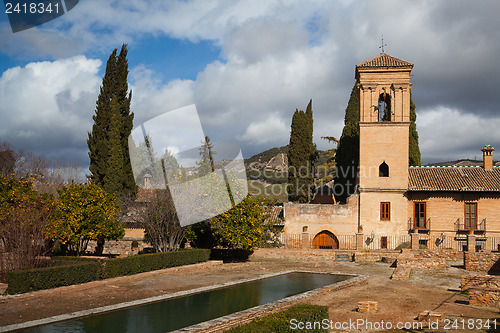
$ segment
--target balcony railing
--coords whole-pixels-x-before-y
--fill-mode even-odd
[[[418,221],[414,220],[411,218],[409,218],[408,225],[410,232],[423,232],[421,233],[429,232],[431,228],[431,218],[427,218],[427,219],[422,222],[424,223],[418,223]]]
[[[458,218],[455,223],[455,229],[457,233],[478,233],[480,234],[486,232],[486,218],[481,221],[481,222],[469,225],[469,226],[465,225],[465,223],[462,219]]]

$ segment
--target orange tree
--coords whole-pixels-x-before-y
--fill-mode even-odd
[[[7,257],[0,255],[0,271],[5,270],[10,270],[27,269],[39,266],[41,263],[41,256],[46,253],[45,240],[45,231],[52,212],[53,204],[53,199],[51,195],[44,194],[40,194],[33,189],[32,180],[25,177],[21,177],[17,180],[13,175],[8,177],[0,177],[0,248],[9,253]]]
[[[217,217],[211,220],[213,231],[219,241],[220,245],[232,248],[242,248],[252,250],[260,244],[262,234],[264,229],[263,224],[263,206],[267,201],[265,198],[259,197],[254,198],[248,195],[245,199],[233,208],[221,214]]]
[[[90,240],[96,240],[100,249],[104,245],[104,241],[111,239],[116,240],[124,237],[124,229],[122,223],[119,222],[118,215],[120,211],[118,202],[115,195],[108,193],[97,185],[93,184],[87,186],[82,184],[68,186],[59,191],[59,197],[57,200],[54,215],[49,225],[48,231],[50,238],[54,241],[58,240],[67,248],[70,253],[79,254],[84,253]]]

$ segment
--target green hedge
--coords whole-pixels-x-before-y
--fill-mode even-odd
[[[15,294],[70,285],[84,283],[99,279],[102,272],[102,265],[98,262],[83,262],[81,263],[69,264],[65,265],[20,271],[14,271],[6,273],[6,279],[8,286],[6,293],[11,294]]]
[[[212,249],[210,255],[210,260],[221,260],[226,263],[231,262],[244,262],[248,260],[253,251],[245,249],[237,248],[235,249]]]
[[[54,288],[62,286],[84,283],[100,279],[116,277],[172,267],[185,265],[207,261],[210,255],[210,250],[206,249],[194,249],[192,250],[183,250],[172,252],[149,254],[105,260],[98,260],[90,258],[66,257],[53,257],[54,262],[57,266],[21,271],[7,272],[6,279],[8,286],[6,293],[11,294],[23,293],[31,291]]]
[[[107,260],[104,269],[104,277],[109,278],[140,273],[172,267],[204,262],[208,260],[210,255],[210,250],[206,249],[195,249],[191,250],[182,250],[173,252],[169,252],[149,254]]]
[[[323,306],[302,304],[294,306],[284,311],[268,315],[259,319],[254,320],[250,323],[230,329],[227,333],[248,333],[271,332],[281,333],[282,332],[328,332],[328,329],[322,329],[323,320],[328,319],[328,306]],[[308,322],[314,325],[313,323],[319,323],[315,329],[305,329],[299,329],[298,325],[299,321],[305,324]]]

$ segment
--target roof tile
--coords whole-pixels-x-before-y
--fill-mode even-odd
[[[486,170],[481,167],[409,167],[409,183],[408,187],[409,191],[474,191],[495,192],[500,191],[500,168],[495,168]]]
[[[413,63],[391,56],[385,53],[381,53],[378,55],[368,60],[362,62],[355,66],[358,68],[375,67],[413,67]]]

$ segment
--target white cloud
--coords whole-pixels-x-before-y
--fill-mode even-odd
[[[478,158],[482,156],[480,149],[487,144],[493,145],[500,142],[500,133],[497,128],[500,128],[500,117],[489,118],[485,118],[475,114],[467,113],[468,114],[461,113],[457,110],[443,107],[439,107],[434,109],[421,112],[417,120],[420,147],[421,151],[425,152],[424,158],[430,162],[438,162],[469,158],[471,159]]]
[[[228,31],[225,37],[224,48],[225,53],[231,62],[248,64],[256,62],[272,56],[286,56],[291,52],[296,52],[307,47],[308,39],[308,33],[297,24],[300,22],[283,22],[268,17],[251,20]]]
[[[274,144],[281,145],[280,144],[285,144],[289,136],[289,128],[282,119],[280,119],[278,115],[274,114],[270,114],[265,121],[256,122],[252,122],[247,128],[244,134],[238,137],[241,140],[245,140],[253,144]]]
[[[304,109],[309,99],[313,99],[315,138],[319,148],[326,149],[331,147],[321,136],[340,136],[343,124],[344,112],[354,80],[354,65],[378,54],[381,34],[387,44],[386,53],[414,62],[413,99],[417,105],[418,127],[424,159],[438,159],[453,151],[455,156],[473,149],[462,143],[464,138],[473,145],[499,142],[491,128],[496,121],[495,80],[500,74],[495,56],[500,52],[500,21],[494,16],[500,9],[499,1],[484,1],[481,6],[465,2],[423,0],[419,2],[390,0],[376,1],[309,1],[306,6],[301,2],[277,1],[229,1],[207,0],[181,1],[108,1],[82,0],[75,9],[44,27],[22,36],[20,48],[46,54],[51,43],[57,51],[56,41],[47,37],[45,44],[36,41],[37,34],[59,31],[67,40],[95,51],[108,50],[118,41],[125,42],[139,40],[145,36],[170,37],[193,41],[212,40],[220,45],[225,59],[208,64],[195,80],[176,80],[163,84],[157,75],[163,69],[140,67],[132,69],[129,81],[133,90],[132,109],[137,124],[164,112],[195,103],[200,114],[205,132],[217,141],[240,141],[247,155],[288,142],[290,118],[296,108]],[[44,87],[48,82],[33,81],[33,86],[19,75],[20,82],[36,91],[51,90],[40,97],[40,105],[49,103],[44,96],[54,96],[58,109],[67,109],[74,97],[54,82],[55,87]],[[20,110],[17,125],[19,136],[27,137],[36,135],[37,129],[29,126],[21,127],[31,116],[33,105],[19,97],[19,104],[9,103]],[[92,112],[98,88],[86,102]],[[10,41],[7,45],[14,50],[17,44]],[[69,79],[62,77],[60,82],[67,83]],[[83,110],[82,106],[76,105],[74,109]],[[478,131],[481,126],[490,130]],[[87,114],[87,124],[92,120]],[[101,79],[91,75],[99,83]],[[448,109],[437,107],[444,104]],[[477,114],[469,115],[471,109]]]
[[[21,32],[13,33],[7,22],[0,22],[0,49],[2,53],[24,60],[29,60],[49,57],[58,58],[65,58],[73,56],[82,52],[85,48],[81,42],[79,37],[72,36],[64,31],[46,28],[41,29],[36,27]]]
[[[0,98],[3,102],[0,106],[0,137],[9,141],[16,146],[20,146],[27,150],[44,150],[48,148],[52,149],[81,148],[85,143],[86,132],[90,129],[93,110],[99,88],[100,80],[96,73],[101,65],[101,60],[88,59],[84,56],[76,56],[67,59],[50,62],[42,62],[30,63],[24,67],[14,67],[4,72],[0,78]]]
[[[139,124],[161,114],[192,104],[193,104],[193,81],[189,80],[181,80],[179,79],[171,81],[167,84],[163,85],[160,80],[153,72],[142,65],[130,70],[129,82],[133,82],[128,86],[132,91],[132,99],[131,110],[135,113],[134,121],[135,125]]]

